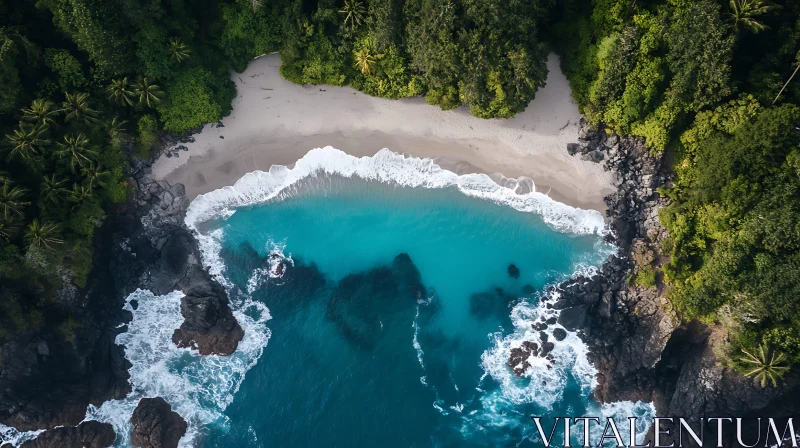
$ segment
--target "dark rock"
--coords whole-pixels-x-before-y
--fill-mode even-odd
[[[174,412],[169,404],[161,397],[154,398],[144,398],[140,400],[131,417],[132,430],[131,445],[143,448],[177,448],[179,442],[187,430],[187,423],[178,413]]]
[[[21,444],[19,448],[106,448],[113,445],[116,439],[116,434],[111,424],[94,421],[86,421],[81,423],[77,427],[69,426],[64,426],[49,430],[40,434],[34,439]]]
[[[520,275],[520,271],[519,270],[514,264],[510,264],[507,269],[508,273],[511,278],[518,279]]]
[[[562,328],[555,328],[553,331],[553,337],[554,337],[556,341],[563,341],[567,336],[567,331]]]
[[[549,325],[553,325],[557,323],[557,318],[555,317],[549,317],[545,322]]]
[[[604,158],[604,153],[599,150],[595,150],[590,153],[589,153],[591,161],[597,163],[601,162]]]
[[[533,325],[533,329],[537,331],[542,331],[547,329],[548,327],[548,325],[546,323],[542,322],[535,322]]]
[[[568,330],[575,331],[584,327],[586,318],[586,310],[583,305],[562,310],[558,318],[558,323]]]
[[[523,375],[531,365],[528,360],[530,356],[538,356],[539,352],[539,346],[535,342],[527,341],[523,341],[520,347],[512,348],[510,351],[509,358],[507,364],[518,377]]]
[[[572,156],[573,156],[581,152],[582,148],[582,145],[577,143],[569,143],[567,146],[568,153]]]
[[[548,356],[552,351],[555,347],[555,346],[553,342],[543,342],[541,350],[539,356],[544,357]]]
[[[611,232],[607,239],[620,247],[620,257],[611,256],[598,275],[590,279],[576,278],[560,285],[561,298],[555,308],[565,308],[558,320],[570,329],[582,329],[580,336],[589,348],[589,359],[597,369],[598,386],[593,394],[603,403],[625,400],[653,401],[660,417],[682,417],[695,420],[699,417],[756,417],[766,415],[788,418],[800,411],[797,401],[784,398],[800,394],[800,378],[795,374],[787,375],[784,383],[775,388],[761,388],[751,380],[727,368],[715,355],[714,347],[724,343],[725,333],[715,328],[696,322],[681,325],[670,305],[657,288],[628,287],[624,280],[639,266],[658,266],[661,262],[658,252],[667,233],[658,220],[659,209],[669,204],[669,199],[659,197],[655,189],[670,184],[673,175],[664,162],[663,154],[648,150],[641,139],[608,133],[604,127],[594,128],[583,119],[580,124],[579,140],[586,143],[584,159],[596,161],[603,155],[603,168],[612,172],[617,191],[604,199]],[[552,334],[557,341],[568,334],[556,328]],[[578,150],[575,145],[567,148],[570,154]]]
[[[172,338],[174,343],[180,347],[190,347],[195,348],[203,355],[213,354],[222,355],[229,355],[233,353],[244,336],[244,331],[234,317],[228,305],[227,297],[223,288],[202,268],[198,264],[194,264],[189,269],[186,276],[180,280],[179,286],[186,296],[181,299],[181,312],[185,319],[180,328],[175,330]]]
[[[539,337],[541,341],[546,343],[549,339],[549,335],[543,331],[540,331],[539,333]]]
[[[426,288],[421,282],[421,274],[406,253],[397,255],[391,265],[376,267],[367,271],[349,275],[341,279],[331,293],[331,297],[326,310],[326,318],[338,328],[344,338],[360,349],[369,350],[374,349],[377,338],[383,331],[381,316],[385,313],[406,313],[412,320],[414,309],[418,304],[426,302],[427,296]],[[375,299],[377,297],[385,298],[380,305]]]

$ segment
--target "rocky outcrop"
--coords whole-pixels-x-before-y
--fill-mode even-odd
[[[786,378],[786,383],[777,388],[762,388],[719,362],[714,350],[725,336],[722,331],[698,322],[681,323],[664,296],[659,277],[656,286],[636,286],[630,281],[643,269],[658,268],[663,261],[658,251],[667,233],[658,220],[658,210],[667,204],[667,200],[659,196],[656,189],[671,182],[670,174],[663,169],[661,156],[649,153],[640,139],[616,136],[602,128],[595,130],[582,121],[580,143],[568,145],[569,153],[602,164],[613,172],[618,191],[606,198],[607,212],[615,243],[620,247],[620,256],[611,256],[596,276],[575,278],[560,285],[561,295],[554,307],[562,310],[559,322],[566,327],[575,329],[590,348],[589,357],[598,371],[598,386],[594,392],[599,401],[640,400],[654,402],[658,416],[667,417],[678,416],[693,419],[701,417],[788,417],[798,412],[798,404],[786,398],[798,392],[800,382],[794,377]]]
[[[104,400],[124,398],[130,390],[127,370],[129,366],[122,349],[113,342],[120,331],[119,324],[126,319],[126,313],[121,309],[125,300],[113,271],[114,249],[108,243],[114,234],[124,227],[122,223],[125,207],[119,207],[103,226],[95,231],[94,268],[87,281],[86,287],[81,289],[68,301],[53,302],[42,316],[41,328],[22,331],[0,343],[0,423],[11,426],[23,431],[77,425],[84,419],[89,404],[100,405]],[[28,296],[25,300],[36,302],[43,292],[22,287],[15,291]],[[4,282],[0,286],[0,292],[16,286]]]
[[[195,348],[203,355],[215,354],[220,355],[229,355],[233,353],[244,336],[244,331],[234,317],[228,305],[227,297],[223,288],[203,269],[196,264],[190,267],[185,277],[178,283],[185,295],[181,301],[181,312],[185,319],[180,328],[175,330],[172,339],[174,343],[180,347],[190,347]]]
[[[518,377],[523,375],[531,366],[530,361],[530,357],[539,355],[539,347],[537,343],[530,341],[523,341],[519,347],[514,347],[510,349],[509,358],[507,362],[509,366]]]
[[[200,265],[200,255],[195,239],[183,223],[186,200],[183,186],[153,180],[150,168],[151,160],[133,160],[129,170],[133,198],[107,212],[107,220],[95,232],[93,269],[84,289],[67,288],[42,317],[43,321],[39,329],[24,330],[0,342],[0,423],[24,431],[78,425],[85,417],[88,404],[99,405],[110,399],[123,399],[130,391],[128,368],[123,349],[115,344],[115,339],[130,316],[123,308],[125,297],[138,288],[149,289],[159,295],[178,289],[186,293],[181,310],[186,320],[176,332],[176,343],[197,348],[203,354],[231,354],[244,334],[230,311],[225,291]],[[37,303],[44,291],[2,281],[0,294],[11,293],[23,295],[27,302]],[[174,140],[164,146],[174,146]]]
[[[173,340],[178,346],[195,348],[203,355],[231,355],[245,334],[231,312],[225,290],[206,270],[201,264],[201,255],[194,237],[183,223],[186,199],[184,187],[180,184],[171,185],[164,181],[153,181],[149,167],[145,167],[134,176],[138,189],[137,202],[140,207],[148,207],[148,213],[142,217],[144,240],[150,244],[149,249],[157,258],[140,283],[157,294],[163,294],[179,288],[184,294],[181,304],[181,312],[185,319],[180,328],[175,330]]]
[[[38,435],[35,439],[27,441],[21,444],[19,448],[106,448],[112,446],[117,438],[112,425],[95,421],[87,421],[80,423],[77,427],[68,426],[60,427],[46,431]]]
[[[140,400],[131,417],[132,430],[131,441],[133,446],[144,448],[177,448],[179,442],[187,430],[187,424],[181,416],[172,410],[170,405],[161,397],[154,398],[144,398]]]

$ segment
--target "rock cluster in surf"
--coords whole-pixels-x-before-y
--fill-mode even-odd
[[[232,315],[225,290],[207,271],[201,264],[201,255],[195,239],[183,223],[183,214],[185,210],[185,190],[182,184],[171,185],[164,181],[153,181],[149,167],[145,167],[134,176],[138,187],[137,200],[140,207],[148,207],[148,213],[142,218],[143,231],[157,259],[140,286],[160,295],[178,289],[186,295],[181,302],[181,312],[185,320],[172,337],[177,346],[195,348],[203,355],[213,354],[224,355],[232,354],[245,333]]]
[[[181,416],[172,410],[171,406],[161,397],[154,398],[144,398],[140,400],[131,417],[132,428],[131,445],[142,448],[177,448],[180,439],[187,432],[187,424]]]

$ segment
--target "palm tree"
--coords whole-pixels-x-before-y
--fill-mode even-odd
[[[59,148],[56,152],[56,154],[63,158],[67,156],[70,160],[71,167],[74,173],[76,166],[82,167],[92,161],[90,157],[97,156],[96,152],[89,149],[88,146],[89,141],[84,134],[80,133],[76,135],[65,135],[63,143],[59,142],[58,144]]]
[[[797,51],[795,62],[797,65],[794,71],[790,77],[783,86],[773,101],[773,105],[775,104],[780,96],[788,85],[789,84],[800,69],[800,50]]]
[[[65,93],[66,100],[62,103],[64,112],[66,113],[65,120],[67,122],[74,120],[86,124],[91,124],[98,121],[97,117],[98,115],[97,111],[91,108],[88,93],[79,93],[73,94]]]
[[[92,189],[87,186],[82,186],[77,184],[73,184],[73,188],[70,192],[69,200],[77,203],[76,206],[92,197],[93,193]]]
[[[18,157],[27,162],[37,156],[39,151],[38,147],[50,144],[49,140],[43,138],[42,135],[45,130],[41,127],[20,122],[18,129],[14,130],[12,134],[7,134],[6,138],[10,144],[11,150],[7,157],[7,162],[13,158]]]
[[[127,77],[119,79],[113,79],[106,89],[107,93],[109,93],[109,99],[120,105],[134,106],[135,93],[129,82]]]
[[[777,387],[777,382],[790,367],[783,365],[786,358],[785,353],[777,353],[769,349],[765,343],[759,347],[759,351],[753,354],[743,349],[741,351],[745,356],[740,357],[739,361],[750,365],[754,368],[743,375],[757,379],[755,380],[759,381],[762,388],[766,387],[767,383],[771,383],[773,387]]]
[[[186,59],[190,58],[191,51],[189,47],[181,41],[181,39],[176,37],[172,37],[168,45],[170,53],[171,58],[175,59],[176,61],[181,62]]]
[[[345,15],[344,20],[344,26],[352,31],[357,27],[361,25],[364,20],[365,14],[365,8],[362,2],[358,0],[345,0],[344,7],[338,12]]]
[[[354,53],[354,57],[355,61],[354,66],[358,69],[365,75],[370,76],[373,72],[373,67],[376,61],[376,58],[368,47],[364,47]]]
[[[15,234],[19,227],[18,221],[13,216],[11,220],[7,220],[0,218],[0,237],[4,238],[9,239]]]
[[[117,116],[115,116],[106,123],[106,127],[108,134],[112,139],[116,139],[120,137],[125,131],[124,125],[128,122],[126,120],[122,120]]]
[[[40,193],[44,200],[50,202],[57,204],[69,194],[69,190],[64,187],[67,181],[64,179],[58,179],[54,173],[49,177],[45,176],[42,183]]]
[[[105,180],[110,174],[110,172],[102,169],[102,167],[94,163],[90,163],[81,170],[82,174],[85,178],[85,183],[90,190],[96,186],[105,187]]]
[[[22,120],[33,123],[35,125],[47,129],[51,125],[55,123],[53,117],[59,113],[54,103],[48,100],[42,99],[34,99],[29,108],[22,109],[23,115]]]
[[[765,14],[770,11],[780,7],[766,4],[763,0],[730,0],[731,18],[737,30],[741,26],[756,34],[769,28],[769,27],[758,21],[755,17]]]
[[[146,77],[141,77],[134,86],[134,91],[139,97],[139,104],[147,104],[148,107],[153,107],[153,105],[159,102],[163,96],[163,92],[160,90],[158,85],[150,83]]]
[[[27,194],[27,190],[21,187],[12,187],[12,181],[5,181],[0,189],[0,216],[4,221],[9,221],[18,216],[22,216],[24,207],[31,203],[21,200]]]
[[[50,249],[54,246],[64,242],[58,236],[60,229],[60,225],[49,221],[40,224],[39,219],[34,219],[27,227],[24,238],[25,241],[30,247]]]

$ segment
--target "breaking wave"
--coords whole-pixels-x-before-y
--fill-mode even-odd
[[[525,178],[507,181],[501,186],[487,174],[471,174],[459,175],[440,167],[433,159],[409,157],[384,149],[371,157],[355,157],[329,146],[324,148],[313,149],[291,167],[274,164],[268,172],[256,171],[246,174],[234,184],[199,196],[193,200],[187,211],[185,222],[191,228],[196,228],[197,223],[229,216],[235,208],[262,203],[285,194],[300,180],[322,174],[346,177],[356,177],[409,187],[434,188],[456,187],[465,195],[486,199],[509,206],[517,210],[538,213],[547,224],[558,230],[578,234],[604,234],[607,230],[602,216],[598,211],[578,209],[558,202],[543,193],[536,192],[532,180]]]

